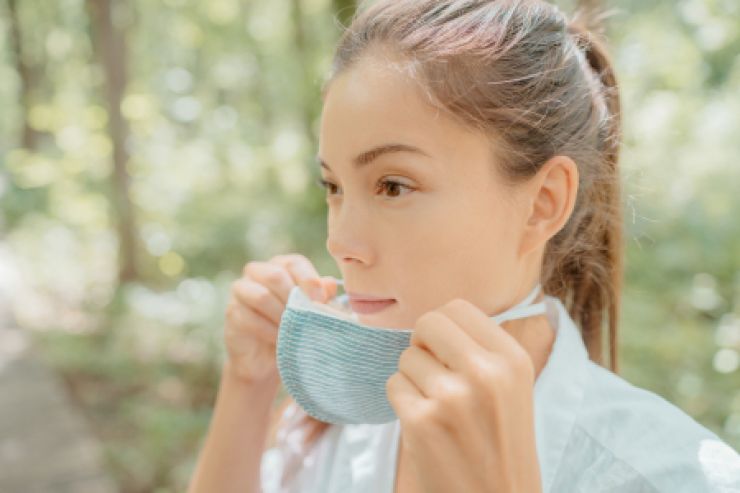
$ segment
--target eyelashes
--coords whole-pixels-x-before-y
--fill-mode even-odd
[[[327,191],[327,192],[330,196],[332,194],[330,190],[332,190],[332,187],[336,187],[336,185],[322,178],[317,178],[315,182],[317,185]]]
[[[384,178],[380,180],[377,185],[377,189],[384,190],[397,190],[404,189],[408,192],[413,191],[413,188],[398,181]],[[338,186],[332,182],[319,177],[316,182],[316,184],[327,192],[327,196],[335,195],[338,188]],[[386,196],[392,198],[399,197],[405,194],[403,193],[393,193]]]

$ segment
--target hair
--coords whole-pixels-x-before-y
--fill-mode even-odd
[[[513,184],[530,179],[552,155],[567,155],[576,162],[579,172],[579,190],[573,212],[562,229],[547,242],[540,278],[545,292],[561,300],[581,332],[590,359],[603,366],[603,325],[608,327],[610,370],[618,374],[617,332],[622,276],[622,220],[618,163],[621,134],[620,98],[616,78],[599,27],[609,12],[580,9],[570,19],[556,6],[543,0],[381,0],[362,3],[340,38],[322,95],[333,79],[379,48],[401,61],[401,67],[426,95],[431,105],[488,136],[500,173]],[[308,445],[328,425],[305,414],[301,423]],[[280,408],[296,404],[288,397]]]

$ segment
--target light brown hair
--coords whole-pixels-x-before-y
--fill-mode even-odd
[[[324,95],[332,80],[378,47],[397,55],[410,79],[417,83],[432,105],[464,123],[490,136],[492,150],[502,173],[512,184],[531,178],[551,156],[567,155],[576,162],[579,172],[579,190],[574,210],[566,225],[548,242],[544,256],[541,278],[545,293],[561,299],[579,328],[591,359],[603,366],[603,326],[608,328],[610,370],[618,374],[617,332],[622,276],[622,220],[618,163],[621,134],[620,99],[616,78],[603,40],[597,26],[608,13],[580,10],[570,19],[554,5],[542,0],[382,0],[362,3],[338,43],[332,67],[324,89]],[[305,415],[300,425],[306,430],[306,444],[317,438],[328,425]],[[293,403],[289,396],[283,403],[280,412]]]

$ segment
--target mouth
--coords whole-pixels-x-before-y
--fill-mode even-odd
[[[363,300],[350,297],[349,302],[351,309],[358,314],[369,314],[376,313],[388,308],[396,303],[396,299],[376,300]]]

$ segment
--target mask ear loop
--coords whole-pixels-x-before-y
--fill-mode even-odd
[[[546,306],[545,299],[537,303],[532,303],[540,293],[541,285],[537,284],[527,297],[519,303],[510,309],[500,314],[490,317],[494,321],[499,324],[511,320],[520,319],[543,314],[546,312]]]
[[[544,314],[546,311],[546,305],[544,300],[537,303],[532,303],[540,293],[542,285],[538,283],[528,295],[519,303],[510,309],[500,314],[489,317],[499,324],[506,321],[531,317]],[[344,293],[336,296],[328,304],[345,310],[349,309],[348,294]],[[344,280],[330,276],[336,283],[344,289]]]

